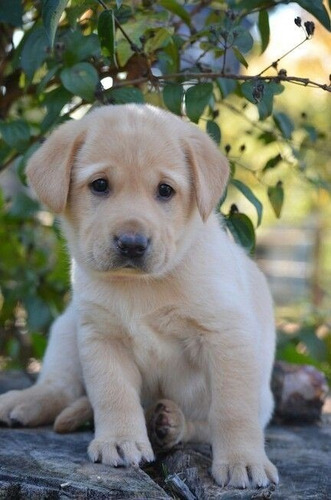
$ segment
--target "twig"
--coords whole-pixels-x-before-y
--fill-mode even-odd
[[[172,474],[167,477],[165,481],[167,485],[169,485],[174,492],[175,494],[179,495],[182,500],[197,500],[196,497],[190,490],[183,480],[180,478],[178,474]]]
[[[143,54],[143,52],[131,39],[122,27],[118,20],[117,20],[115,16],[114,17],[114,21],[116,26],[120,31],[129,44],[133,52],[140,53],[138,54]],[[106,11],[110,10],[107,6],[103,1],[104,0],[96,0]]]
[[[211,72],[207,71],[199,73],[191,72],[184,72],[180,73],[176,73],[159,76],[160,77],[153,75],[153,82],[156,81],[160,83],[170,80],[186,79],[185,80],[191,79],[192,81],[197,80],[212,80],[218,78],[230,79],[240,81],[256,81],[260,80],[268,82],[286,82],[310,87],[319,88],[328,92],[331,92],[331,85],[318,83],[307,78],[283,75],[270,76],[248,75],[240,75],[228,73],[224,74],[221,72]],[[114,87],[119,87],[136,85],[148,82],[150,80],[149,76],[139,78],[114,83]]]
[[[267,67],[259,73],[259,76],[266,72],[268,69],[273,68],[277,69],[277,67],[278,63],[292,52],[295,50],[308,40],[309,40],[309,37],[307,35],[306,38],[299,43],[294,47],[287,52],[282,56],[272,63]]]

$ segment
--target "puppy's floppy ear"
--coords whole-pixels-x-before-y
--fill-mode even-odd
[[[229,165],[227,160],[221,153],[212,139],[193,125],[189,125],[190,129],[189,133],[185,136],[185,143],[186,153],[191,170],[197,205],[203,221],[206,221],[212,211],[215,207],[222,195],[226,187],[229,176]]]
[[[62,125],[55,131],[51,135],[33,155],[28,162],[26,172],[29,183],[34,190],[41,201],[54,212],[59,214],[64,211],[67,201],[69,190],[71,171],[76,155],[84,140],[85,136],[85,125],[78,121],[73,120]]]

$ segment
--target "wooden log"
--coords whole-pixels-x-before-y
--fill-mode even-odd
[[[331,484],[330,467],[331,445],[331,419],[325,419],[317,425],[302,425],[302,415],[315,415],[309,421],[319,418],[326,391],[325,378],[314,371],[306,368],[302,373],[302,367],[276,363],[273,381],[277,404],[276,408],[278,419],[287,420],[289,414],[298,425],[272,425],[266,432],[266,446],[268,455],[278,468],[280,475],[280,486],[260,489],[237,490],[217,487],[210,474],[211,462],[211,446],[198,444],[179,445],[168,453],[159,454],[155,463],[146,465],[141,468],[115,468],[89,462],[86,450],[92,435],[91,430],[64,435],[57,434],[50,428],[24,429],[0,428],[0,499],[26,500],[63,499],[72,498],[81,500],[124,499],[151,500],[155,499],[208,500],[264,499],[281,500],[326,500],[330,498]],[[8,375],[0,377],[0,389],[20,388],[18,373],[11,379]],[[300,398],[294,397],[290,413],[285,402],[297,391],[299,385],[304,404]],[[23,377],[21,381],[25,386],[31,382]],[[291,384],[285,379],[291,377]],[[294,405],[300,399],[300,406]],[[288,390],[294,387],[295,391]]]
[[[211,461],[211,451],[207,445],[193,444],[179,446],[166,454],[158,456],[156,467],[164,473],[163,483],[169,486],[176,497],[185,500],[240,500],[256,499],[289,500],[326,500],[330,498],[331,486],[330,464],[331,450],[331,424],[321,424],[320,425],[280,426],[273,425],[266,431],[266,445],[268,456],[278,468],[280,476],[280,482],[278,486],[272,485],[267,488],[256,489],[236,490],[229,488],[220,488],[215,484],[210,475]],[[173,486],[173,477],[177,477],[176,490]],[[186,489],[180,490],[181,483],[185,485]]]
[[[321,417],[322,408],[328,393],[328,387],[325,375],[311,365],[301,365],[293,364],[277,361],[274,367],[272,379],[272,389],[275,400],[275,404],[274,419],[278,422],[286,421],[289,422],[313,422],[318,421]]]
[[[89,442],[92,438],[92,433],[86,431],[63,435],[56,434],[52,429],[46,427],[34,429],[16,429],[0,428],[0,498],[17,500],[62,499],[72,498],[76,499],[105,500],[111,498],[121,499],[158,500],[170,498],[163,489],[158,486],[141,468],[114,468],[100,464],[93,464],[88,459],[86,450]]]

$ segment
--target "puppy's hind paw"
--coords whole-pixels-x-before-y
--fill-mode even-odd
[[[54,430],[59,433],[67,433],[72,432],[76,430],[88,422],[91,422],[93,419],[93,411],[89,401],[87,397],[83,396],[75,401],[69,406],[62,411],[57,417],[54,423]]]
[[[157,448],[166,450],[171,448],[181,441],[185,430],[185,417],[180,408],[172,400],[159,400],[152,408],[150,408],[146,414],[146,420],[149,436],[153,445]]]

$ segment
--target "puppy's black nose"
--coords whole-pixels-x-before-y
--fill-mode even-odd
[[[148,248],[149,244],[149,239],[145,235],[137,233],[124,233],[114,237],[115,248],[120,255],[130,258],[142,257],[145,253]]]

